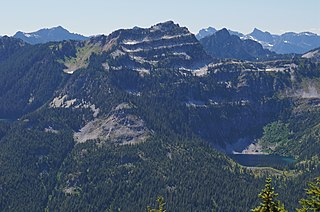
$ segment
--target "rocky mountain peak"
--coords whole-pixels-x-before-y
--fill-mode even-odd
[[[172,21],[165,21],[167,22],[159,23],[151,27],[151,30],[169,31],[176,30],[174,29],[178,29],[180,28],[179,24],[176,24]]]
[[[140,28],[121,30],[117,32],[109,37],[109,42],[115,42],[119,44],[116,49],[112,54],[115,55],[129,55],[130,59],[134,61],[135,67],[139,67],[139,69],[149,70],[153,67],[168,66],[179,68],[185,68],[189,69],[196,66],[199,66],[199,60],[201,64],[211,59],[205,52],[201,45],[192,33],[185,27],[181,27],[172,21],[168,21],[166,22],[157,24],[148,28]]]
[[[224,28],[220,30],[215,33],[215,35],[216,35],[218,39],[226,39],[230,37],[230,35],[229,31],[225,28]]]
[[[273,42],[274,39],[272,35],[268,32],[264,32],[256,28],[254,28],[253,32],[248,35],[253,37],[253,38],[258,40],[261,41],[270,43]]]
[[[142,74],[148,74],[152,70],[159,68],[175,68],[190,71],[201,68],[209,63],[212,59],[205,51],[199,42],[191,32],[185,27],[181,27],[170,20],[169,22],[160,23],[150,27],[151,28],[143,28],[135,27],[131,29],[121,29],[114,32],[107,36],[99,36],[91,38],[90,41],[85,42],[85,45],[80,48],[87,53],[79,54],[75,60],[78,61],[87,61],[92,53],[107,52],[110,57],[112,58],[111,61],[117,61],[116,64],[104,64],[104,67],[108,67],[108,69],[113,69],[120,70],[124,69],[137,71]],[[71,67],[75,64],[64,64],[68,67],[67,73],[72,73],[82,67],[85,67],[89,64],[86,62],[81,64],[83,66]]]
[[[203,38],[211,35],[217,31],[216,29],[212,27],[207,27],[209,28],[202,29],[198,32],[200,33],[197,33],[196,38],[199,40]]]
[[[51,28],[51,30],[57,30],[68,31],[68,30],[59,25],[59,26]]]
[[[264,32],[257,28],[254,28],[251,34],[253,34],[264,33]]]
[[[262,46],[258,43],[252,40],[251,42],[247,40],[241,40],[238,36],[234,35],[230,35],[230,33],[225,27],[212,35],[204,38],[199,41],[204,47],[208,54],[209,54],[213,57],[218,58],[230,58],[248,60],[256,60],[260,58],[267,57],[271,52],[267,50],[264,50]]]

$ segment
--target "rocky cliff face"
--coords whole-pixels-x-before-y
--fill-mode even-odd
[[[89,58],[92,53],[99,54],[107,54],[108,62],[103,63],[103,67],[107,70],[134,70],[143,75],[148,74],[153,70],[160,68],[185,70],[189,71],[198,70],[208,64],[212,59],[204,50],[193,34],[190,33],[187,28],[182,27],[170,21],[169,22],[161,23],[146,29],[136,27],[132,29],[124,29],[116,31],[107,36],[101,36],[95,37],[83,43],[79,46],[75,55],[64,60],[64,64],[67,66],[66,73],[72,73],[80,68],[87,67]]]

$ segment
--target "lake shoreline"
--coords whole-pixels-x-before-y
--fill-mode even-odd
[[[277,155],[269,154],[230,154],[229,157],[238,163],[243,166],[250,167],[280,167],[278,166],[284,167],[293,163],[297,161],[292,157],[281,156]]]

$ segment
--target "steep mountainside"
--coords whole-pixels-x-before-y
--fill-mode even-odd
[[[247,60],[258,60],[262,58],[266,58],[270,56],[274,55],[274,53],[264,49],[260,44],[252,40],[241,40],[238,36],[234,35],[230,35],[227,29],[223,29],[211,35],[200,40],[200,42],[204,47],[207,52],[213,57],[218,58],[231,58]]]
[[[0,174],[0,211],[37,211],[52,210],[75,211],[84,210],[97,211],[114,210],[129,211],[142,211],[160,195],[166,199],[168,210],[173,211],[233,211],[247,211],[257,203],[256,195],[266,175],[271,174],[276,175],[280,194],[293,194],[288,197],[282,196],[288,208],[293,209],[303,191],[302,181],[308,180],[320,173],[317,155],[319,112],[319,91],[320,65],[309,59],[300,58],[254,62],[225,59],[219,60],[208,55],[198,40],[187,29],[170,21],[147,28],[122,29],[105,36],[94,37],[85,41],[70,41],[54,42],[38,45],[28,45],[19,40],[12,39],[20,51],[8,51],[9,47],[4,45],[6,55],[0,63],[0,163],[3,170]],[[276,144],[276,148],[269,150],[281,154],[289,154],[297,159],[296,163],[282,170],[245,168],[232,161],[226,154],[241,151],[236,144],[245,142],[249,144],[266,137],[264,127],[280,121],[291,134]],[[234,38],[227,32],[222,31],[222,35],[227,35],[227,39]],[[306,144],[311,148],[303,148]]]
[[[33,44],[46,43],[52,41],[74,40],[87,40],[88,38],[79,34],[71,33],[67,30],[60,26],[56,27],[55,27],[48,29],[41,29],[35,32],[27,33],[19,31],[12,37],[17,38],[18,38],[28,43]]]
[[[0,116],[3,118],[15,118],[32,111],[41,106],[48,101],[66,76],[61,73],[61,70],[64,66],[56,61],[57,57],[47,45],[41,46],[35,46],[27,45],[20,40],[10,38],[14,44],[18,44],[17,49],[10,54],[7,48],[3,48],[6,50],[7,59],[0,62],[1,67],[0,72],[2,77],[0,79],[0,91],[1,89],[0,98]],[[0,58],[2,58],[6,55],[1,55]],[[10,42],[9,46],[13,47]]]
[[[0,62],[1,62],[7,59],[13,54],[17,52],[23,48],[25,46],[27,46],[27,44],[20,40],[19,40],[5,36],[4,37],[0,37]]]

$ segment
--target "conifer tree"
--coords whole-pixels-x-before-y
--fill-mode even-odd
[[[157,201],[159,206],[158,207],[160,208],[156,209],[152,209],[149,205],[147,208],[147,212],[166,212],[165,206],[165,202],[163,197],[158,197]]]
[[[315,182],[309,182],[308,184],[309,188],[307,189],[306,190],[306,194],[309,196],[305,199],[301,199],[300,202],[300,203],[302,207],[301,209],[297,209],[298,212],[316,211],[320,211],[320,177],[319,177],[315,179]]]
[[[258,196],[259,196],[260,199],[262,199],[262,203],[257,207],[251,210],[253,212],[286,212],[286,211],[283,204],[280,203],[280,201],[275,201],[275,199],[278,195],[279,194],[275,193],[274,189],[271,185],[272,179],[267,177],[265,187]]]

